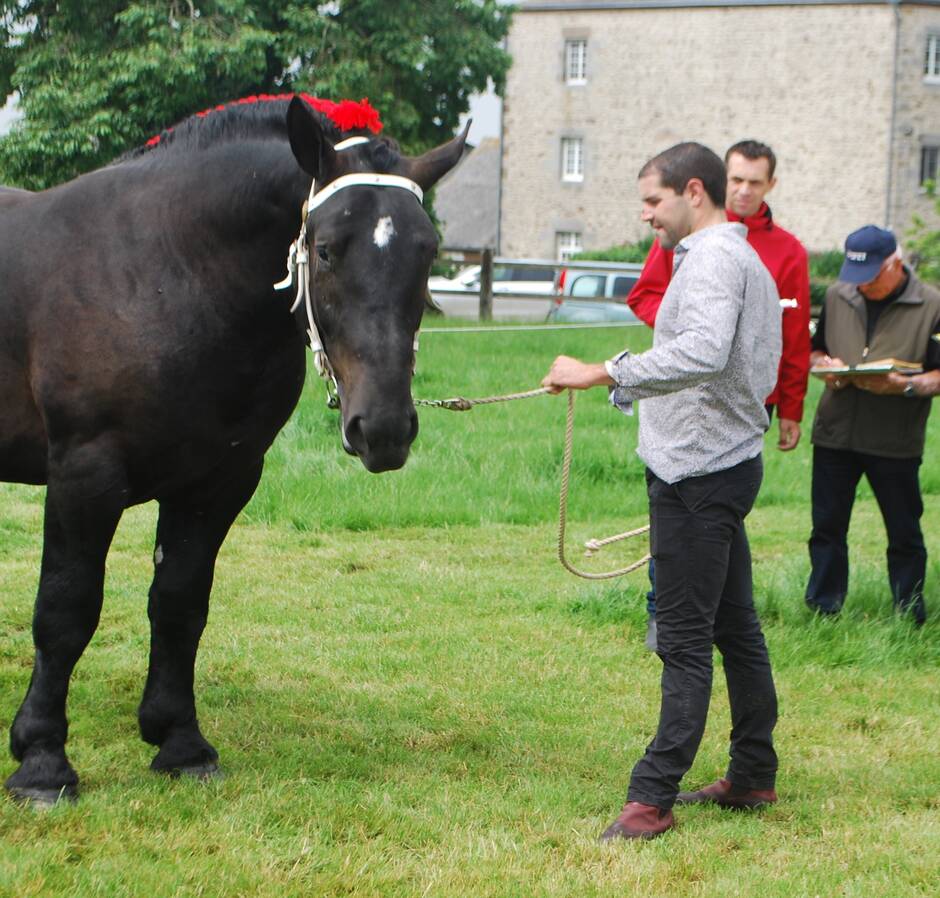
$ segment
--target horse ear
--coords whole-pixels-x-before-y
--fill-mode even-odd
[[[335,168],[336,156],[333,145],[325,133],[318,117],[299,96],[295,96],[291,101],[287,114],[287,129],[292,152],[303,170],[318,180],[323,181]]]
[[[431,150],[419,157],[407,160],[408,175],[425,190],[433,186],[440,178],[454,167],[461,160],[472,120],[468,119],[463,131],[449,142]]]

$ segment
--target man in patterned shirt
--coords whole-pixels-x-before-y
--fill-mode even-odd
[[[750,554],[744,523],[761,485],[763,436],[770,423],[764,403],[776,380],[781,348],[781,313],[774,281],[746,239],[745,225],[728,222],[724,210],[726,174],[721,158],[699,143],[682,143],[654,157],[640,170],[639,181],[643,220],[651,225],[662,247],[675,250],[674,272],[659,311],[652,350],[632,357],[627,351],[604,363],[588,364],[566,356],[558,356],[542,383],[556,391],[608,386],[612,402],[624,411],[641,399],[638,453],[647,466],[652,555],[656,561],[660,656],[663,662],[661,714],[656,735],[633,770],[626,806],[600,838],[653,838],[674,826],[672,804],[710,801],[725,807],[756,807],[774,802],[777,761],[772,739],[777,703],[768,653],[753,603]],[[722,651],[732,713],[731,760],[727,776],[697,792],[679,793],[679,783],[693,762],[704,730],[711,690],[713,643]]]
[[[810,289],[807,253],[798,238],[778,225],[765,199],[776,186],[776,157],[769,145],[748,138],[732,145],[725,154],[728,183],[726,198],[726,213],[730,221],[739,221],[747,227],[747,239],[771,273],[781,298],[782,313],[782,350],[777,383],[765,401],[771,419],[776,409],[779,426],[778,450],[792,451],[798,444],[809,370]],[[654,240],[639,278],[627,298],[628,306],[652,328],[673,269],[673,252]],[[647,594],[648,627],[646,645],[652,651],[656,651],[655,570],[652,563],[649,568],[651,588]]]

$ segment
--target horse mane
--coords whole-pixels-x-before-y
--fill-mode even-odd
[[[226,103],[194,114],[154,136],[143,145],[123,154],[117,162],[149,156],[162,156],[166,153],[193,152],[223,143],[251,138],[283,138],[286,133],[286,110],[294,94],[254,95]],[[351,136],[374,136],[383,128],[378,113],[365,98],[359,102],[344,100],[337,103],[303,94],[299,94],[319,118],[325,133],[334,143]],[[399,157],[398,146],[393,139],[382,136],[372,144],[372,161],[379,170],[390,168]]]

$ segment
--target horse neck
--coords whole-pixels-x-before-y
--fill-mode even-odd
[[[210,147],[171,166],[165,163],[154,189],[159,196],[158,203],[177,251],[189,259],[199,252],[198,269],[213,271],[213,277],[241,291],[250,284],[254,290],[270,291],[271,284],[283,277],[289,245],[300,230],[302,204],[308,193],[311,179],[298,167],[285,137],[283,141],[266,140]]]

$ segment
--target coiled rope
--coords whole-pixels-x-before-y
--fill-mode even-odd
[[[568,389],[563,462],[559,502],[559,521],[557,547],[559,563],[573,575],[590,580],[602,580],[615,578],[631,572],[646,564],[650,558],[649,554],[625,567],[607,572],[594,573],[581,570],[567,560],[565,552],[565,542],[567,519],[567,504],[570,480],[570,472],[573,450],[573,437],[575,390]],[[441,408],[453,411],[469,411],[475,406],[532,398],[550,394],[550,389],[545,387],[523,392],[471,399],[460,397],[439,400],[415,399],[413,403],[417,406]],[[584,544],[588,558],[605,545],[647,533],[651,528],[647,525],[602,539],[591,539]]]

